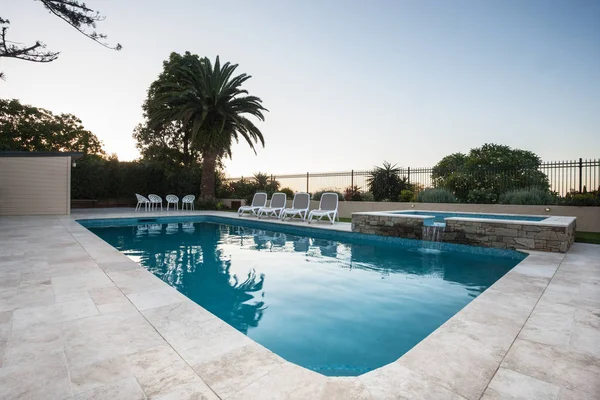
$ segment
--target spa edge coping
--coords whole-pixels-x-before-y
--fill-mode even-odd
[[[470,214],[477,215],[485,214],[486,215],[492,215],[518,217],[535,217],[546,218],[540,221],[517,220],[482,218],[460,217],[446,217],[445,220],[467,222],[478,222],[490,224],[493,223],[519,225],[531,225],[551,227],[562,227],[566,228],[576,221],[576,217],[562,216],[528,215],[518,214],[494,213],[456,212],[450,211],[426,211],[409,209],[407,210],[379,211],[361,212],[352,213],[353,217],[362,215],[391,217],[398,218],[409,218],[427,220],[427,219],[436,218],[432,215],[428,215],[408,214],[421,212],[426,213]]]

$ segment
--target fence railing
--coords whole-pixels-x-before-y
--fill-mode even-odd
[[[551,190],[563,196],[572,191],[597,190],[600,186],[600,159],[584,160],[580,158],[579,160],[542,162],[537,170],[546,176]],[[305,191],[313,193],[322,190],[330,189],[342,192],[350,186],[357,186],[364,191],[369,190],[368,180],[372,172],[368,170],[352,170],[348,171],[323,173],[275,174],[270,175],[270,180],[276,180],[280,183],[280,187],[288,187],[295,191]],[[440,179],[433,179],[433,167],[426,167],[416,168],[408,167],[399,169],[399,175],[409,183],[416,192],[426,188],[439,186]],[[473,182],[487,179],[504,180],[506,185],[510,186],[510,181],[517,179],[526,180],[522,173],[522,169],[486,169],[470,174]],[[226,181],[237,181],[241,179],[247,179],[252,180],[252,175],[243,177],[226,178]]]

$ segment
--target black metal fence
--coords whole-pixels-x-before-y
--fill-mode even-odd
[[[563,196],[572,191],[597,190],[600,186],[600,159],[584,160],[580,158],[580,160],[544,162],[539,166],[539,171],[547,177],[551,191]],[[342,192],[348,187],[357,186],[363,191],[369,191],[368,178],[372,175],[370,170],[352,170],[343,172],[286,174],[272,174],[269,179],[278,181],[281,187],[288,187],[295,191],[305,191],[313,193],[324,190],[334,190]],[[416,192],[426,188],[439,186],[439,179],[433,179],[433,167],[413,168],[400,168],[399,175],[407,180]],[[510,186],[510,182],[518,179],[522,181],[526,179],[520,169],[487,169],[471,173],[471,181],[492,180],[503,181],[505,186]],[[228,178],[227,181],[237,181],[241,179],[252,179],[252,175],[245,177]]]

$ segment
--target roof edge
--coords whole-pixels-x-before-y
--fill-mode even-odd
[[[17,151],[0,151],[0,157],[70,157],[74,160],[81,158],[85,154],[80,152],[57,152],[59,151],[51,152],[39,152]]]

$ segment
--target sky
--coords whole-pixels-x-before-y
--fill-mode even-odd
[[[276,174],[370,169],[386,160],[403,167],[432,166],[444,156],[492,142],[530,150],[546,161],[600,157],[600,2],[595,0],[492,0],[414,1],[295,0],[214,1],[194,0],[87,0],[85,4],[107,16],[97,30],[107,34],[111,43],[121,43],[124,49],[118,53],[97,45],[48,12],[35,0],[2,0],[2,17],[11,20],[9,39],[27,44],[39,40],[61,53],[57,61],[45,64],[0,58],[0,67],[7,79],[0,82],[0,95],[59,113],[73,113],[103,141],[107,153],[116,153],[122,161],[139,157],[131,132],[143,119],[141,107],[149,87],[171,52],[190,52],[239,64],[237,72],[251,75],[244,88],[261,99],[268,110],[265,122],[258,123],[267,144],[255,154],[245,142],[233,146],[233,159],[224,161],[228,176],[247,176],[259,171]]]

